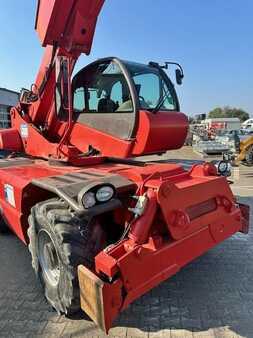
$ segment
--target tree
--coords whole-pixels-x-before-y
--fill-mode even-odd
[[[222,108],[220,107],[218,107],[209,112],[208,117],[209,118],[239,118],[241,122],[245,121],[245,120],[249,119],[249,114],[245,111],[243,109],[230,107],[228,106],[226,106]]]

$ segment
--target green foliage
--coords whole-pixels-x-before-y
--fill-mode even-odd
[[[227,107],[220,108],[222,107],[218,107],[209,112],[208,117],[209,118],[239,118],[241,122],[245,121],[245,120],[249,119],[249,114],[245,111],[243,109],[226,106]]]

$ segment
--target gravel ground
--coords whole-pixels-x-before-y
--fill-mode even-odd
[[[183,269],[175,276],[162,284],[138,300],[123,313],[110,331],[110,337],[193,337],[253,337],[253,265],[251,259],[253,255],[253,231],[247,236],[240,234],[234,236],[199,258]],[[85,317],[72,319],[57,316],[47,305],[32,271],[30,257],[27,249],[14,235],[8,235],[0,236],[0,336],[5,338],[12,337],[104,337],[103,332],[97,329],[94,324]],[[235,181],[233,190],[240,200],[249,204],[253,207],[253,168],[241,167],[234,170],[233,177]],[[188,146],[177,152],[171,152],[159,158],[159,160],[176,159],[184,158],[189,161],[201,159],[199,155],[194,154]]]

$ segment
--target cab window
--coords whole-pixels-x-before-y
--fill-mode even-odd
[[[87,73],[87,78],[83,78],[82,84],[75,89],[74,94],[74,110],[78,112],[89,113],[106,113],[129,112],[133,112],[133,105],[130,91],[124,76],[119,66],[113,62],[98,64]]]
[[[78,111],[82,111],[84,109],[85,105],[85,93],[84,88],[79,88],[75,91],[74,96],[74,109]]]
[[[173,111],[177,110],[177,100],[176,96],[175,91],[172,84],[166,82],[157,69],[152,68],[149,66],[143,65],[136,63],[131,62],[127,62],[127,68],[133,79],[139,99],[140,108],[150,110],[155,110],[159,105],[159,110],[169,111]]]

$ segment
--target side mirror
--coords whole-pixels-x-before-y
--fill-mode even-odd
[[[169,65],[173,65],[178,67],[175,72],[176,81],[178,85],[182,85],[183,80],[184,76],[184,72],[182,67],[179,63],[173,62],[165,62],[165,64],[164,66],[160,66],[159,64],[154,62],[150,62],[149,65],[151,66],[160,69],[158,68],[168,69]]]
[[[184,75],[182,71],[182,69],[181,71],[178,67],[175,72],[176,77],[176,81],[178,85],[182,85],[182,82],[184,81],[182,81],[184,77]]]

